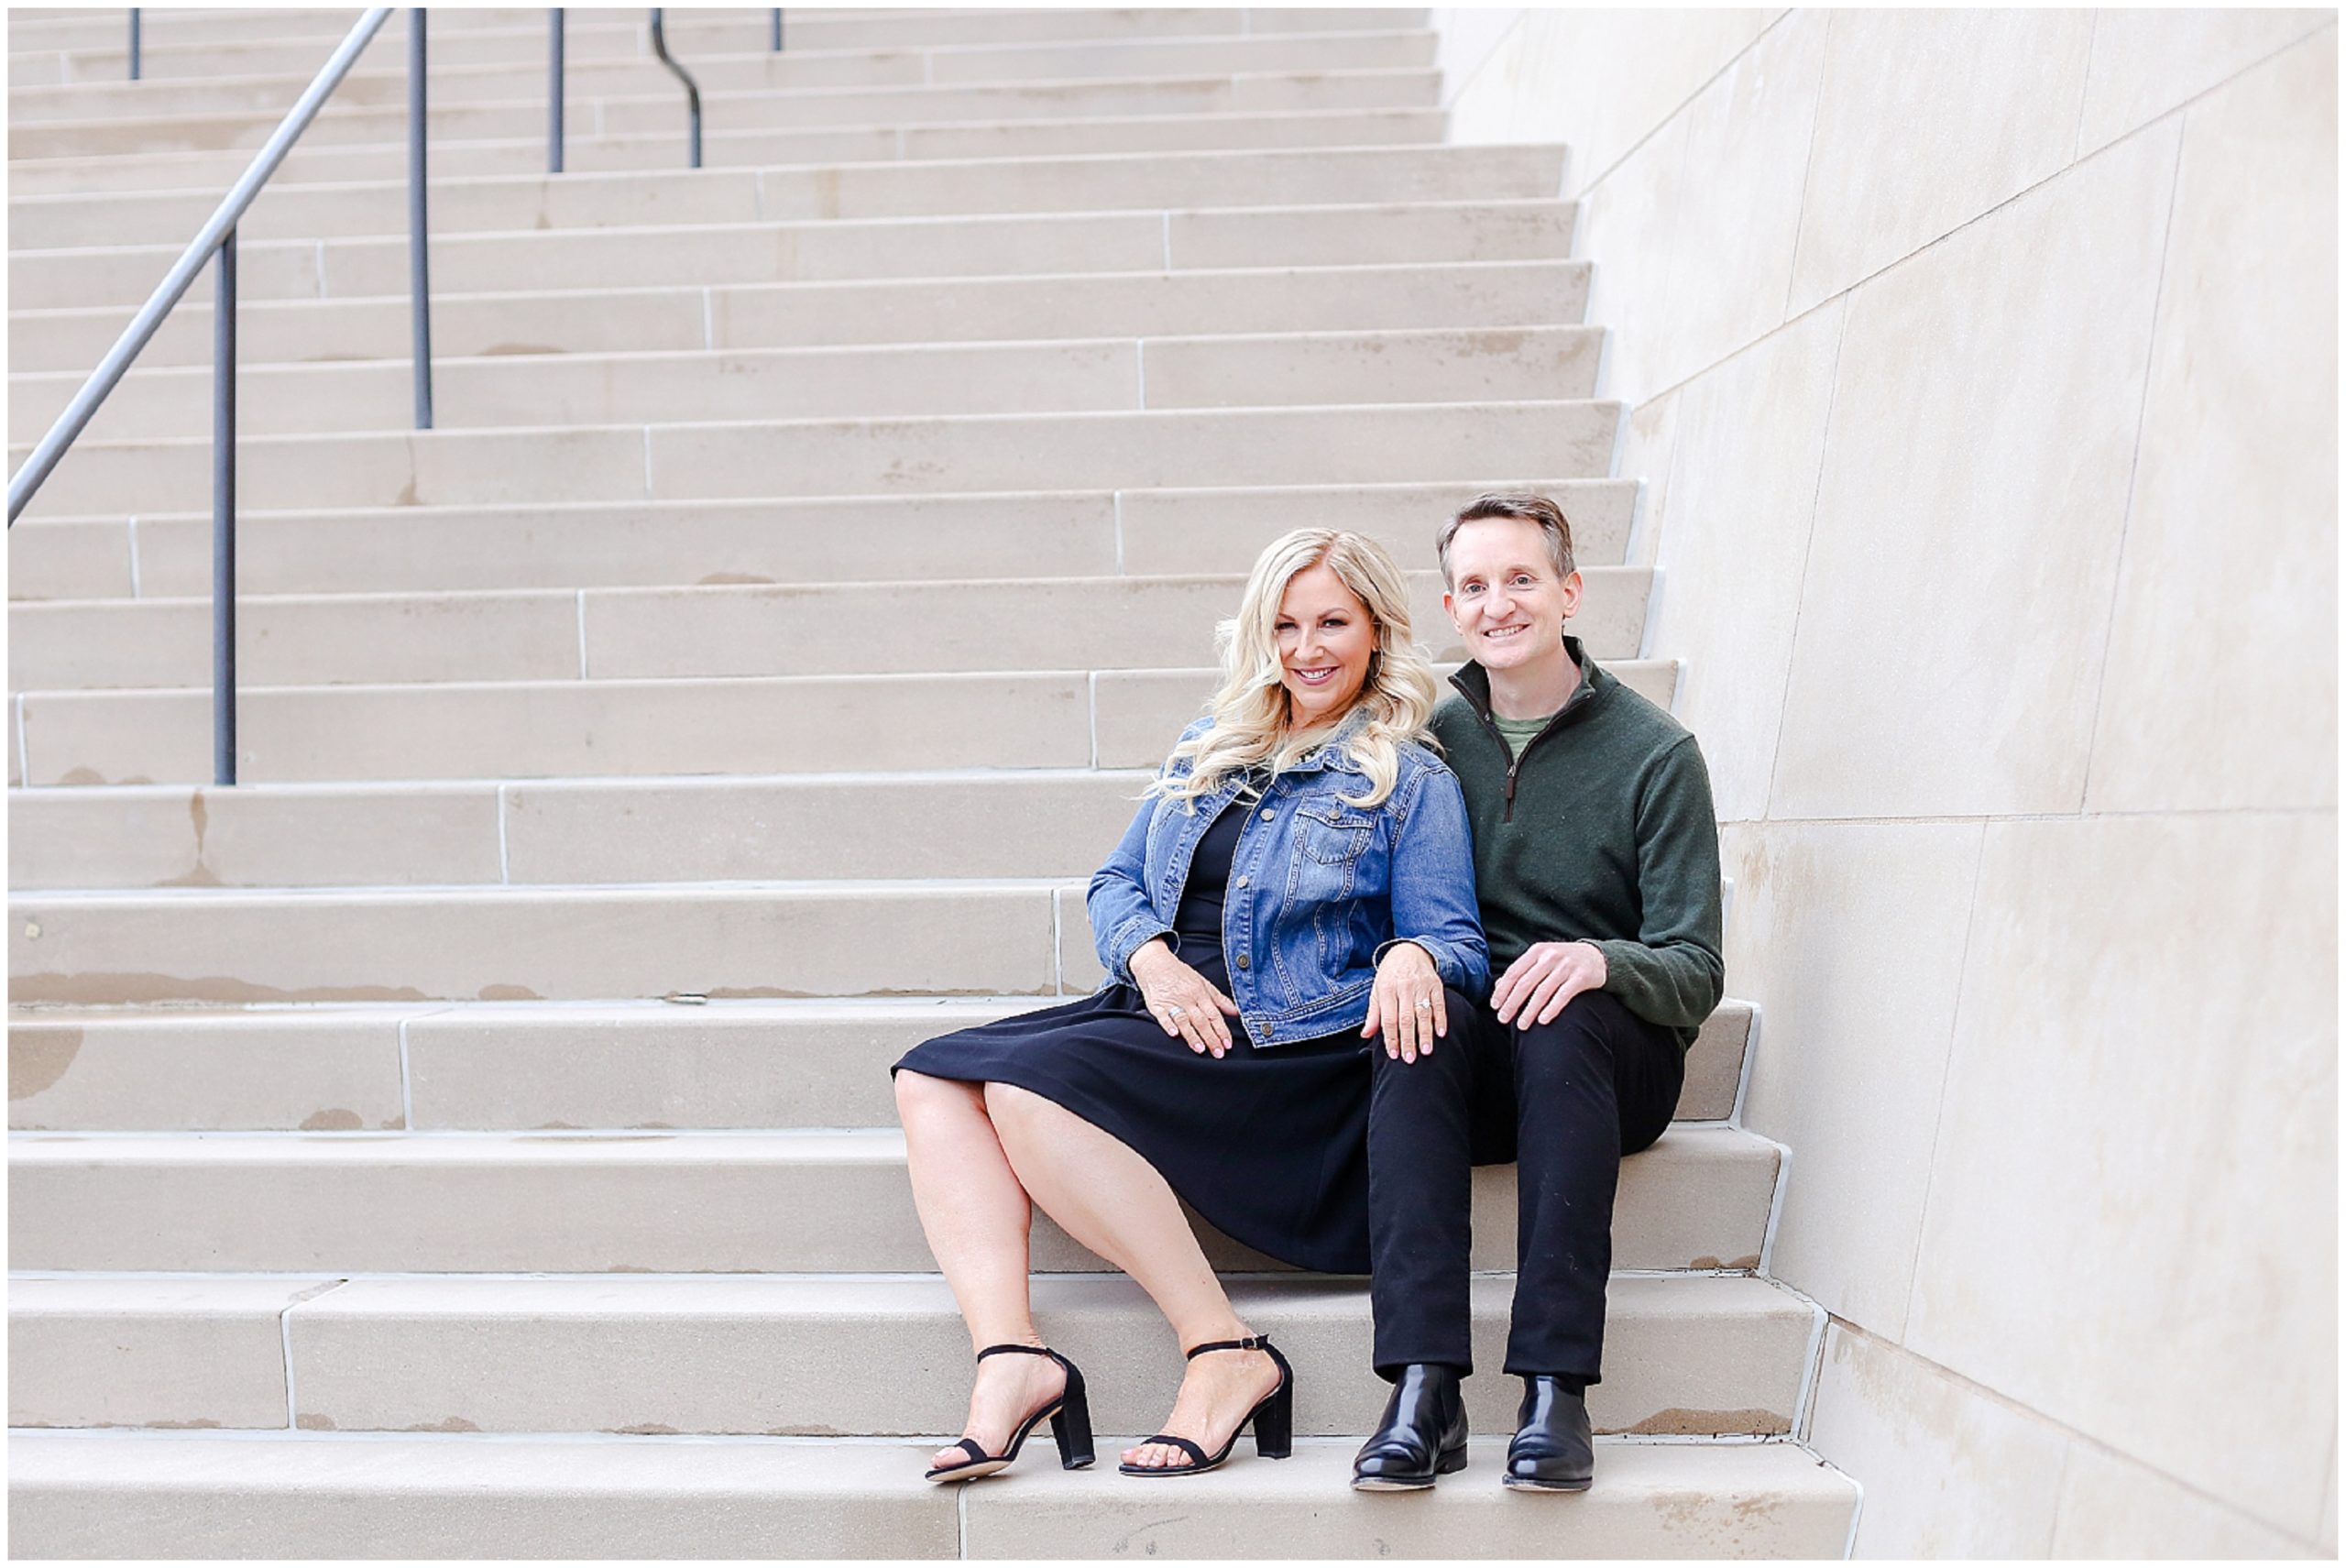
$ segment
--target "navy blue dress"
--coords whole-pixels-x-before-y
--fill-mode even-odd
[[[1367,1042],[1354,1030],[1258,1051],[1237,1017],[1224,1015],[1233,1047],[1219,1060],[1163,1032],[1135,986],[1115,981],[1082,1000],[938,1036],[912,1048],[894,1066],[950,1080],[1012,1083],[1054,1102],[1134,1148],[1204,1219],[1233,1239],[1297,1267],[1358,1275],[1368,1270],[1366,1121],[1371,1079]],[[1176,919],[1179,956],[1227,995],[1230,982],[1222,934],[1223,899],[1244,810],[1225,806],[1198,845]],[[1244,790],[1233,805],[1252,805]]]

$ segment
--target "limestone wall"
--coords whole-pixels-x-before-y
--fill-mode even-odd
[[[1636,409],[1619,471],[1647,483],[1633,556],[1662,572],[1646,651],[1689,660],[1678,701],[1713,767],[1731,877],[1729,988],[1764,1009],[1746,1120],[1794,1151],[1772,1266],[1834,1314],[1808,1435],[1868,1486],[1856,1549],[1864,1554],[2334,1553],[2336,1538],[2336,12],[1658,12],[1438,11],[1455,138],[1569,142],[1582,255],[1597,264],[1589,319],[1611,328],[1606,390]]]

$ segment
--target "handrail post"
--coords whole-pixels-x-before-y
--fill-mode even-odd
[[[565,9],[557,7],[549,9],[549,173],[564,172],[565,156]]]
[[[429,280],[426,129],[427,7],[411,7],[409,42],[410,218],[415,426],[421,431],[433,428]]]
[[[214,492],[214,766],[215,784],[230,787],[236,783],[236,565],[237,247],[236,228],[229,228],[215,255],[214,444],[213,448]]]
[[[652,8],[650,12],[650,35],[654,53],[663,65],[685,84],[688,102],[688,168],[702,168],[702,113],[699,91],[696,81],[670,54],[664,38],[663,8]]]
[[[784,8],[776,7],[771,9],[771,49],[774,52],[781,52],[784,49]]]
[[[141,80],[142,63],[142,22],[140,7],[131,7],[128,13],[128,80],[135,82]]]

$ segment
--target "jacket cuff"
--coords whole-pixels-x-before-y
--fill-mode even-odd
[[[1423,938],[1412,937],[1397,937],[1381,943],[1375,948],[1372,960],[1373,966],[1380,966],[1387,953],[1393,948],[1405,943],[1419,947],[1433,963],[1441,979],[1450,988],[1463,992],[1466,990],[1463,967],[1454,955],[1442,945]]]
[[[1146,943],[1160,936],[1173,938],[1172,945],[1178,949],[1178,939],[1174,927],[1144,916],[1135,916],[1118,928],[1109,942],[1113,957],[1109,967],[1114,978],[1137,989],[1137,981],[1129,969],[1129,959]]]

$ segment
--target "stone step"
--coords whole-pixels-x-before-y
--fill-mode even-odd
[[[700,1276],[490,1278],[11,1277],[9,1427],[288,1428],[288,1371],[295,1395],[291,1424],[301,1431],[695,1433],[786,1436],[939,1436],[958,1431],[966,1410],[968,1333],[944,1279]],[[1751,1277],[1628,1275],[1610,1282],[1604,1378],[1589,1394],[1597,1432],[1770,1436],[1789,1432],[1820,1312],[1775,1285]],[[1233,1280],[1230,1299],[1254,1331],[1270,1335],[1295,1367],[1295,1434],[1362,1437],[1376,1428],[1387,1389],[1371,1372],[1371,1314],[1364,1285],[1314,1277]],[[1147,1297],[1127,1277],[1046,1277],[1034,1292],[1037,1327],[1083,1371],[1095,1430],[1146,1432],[1165,1417],[1181,1376],[1177,1345]],[[1511,1430],[1521,1385],[1501,1375],[1514,1280],[1502,1275],[1472,1281],[1474,1353],[1488,1375],[1466,1379],[1469,1421],[1485,1432]]]
[[[705,139],[783,128],[896,126],[1019,120],[1438,107],[1439,72],[1414,69],[1195,73],[1117,80],[812,88],[760,93],[705,93]],[[8,147],[12,170],[56,158],[117,158],[236,148],[250,152],[262,146],[283,116],[280,107],[159,118],[137,116],[10,125]],[[534,82],[510,101],[451,104],[436,98],[427,111],[432,146],[451,148],[482,140],[543,137],[547,105],[543,83]],[[574,86],[565,98],[566,132],[573,137],[667,136],[675,156],[680,101],[673,80],[646,95],[582,96]],[[323,107],[298,144],[302,148],[348,145],[405,145],[405,102],[356,107],[336,98]]]
[[[1215,627],[1240,606],[1244,577],[1217,576],[772,586],[754,585],[295,597],[238,596],[238,678],[263,686],[888,674],[1208,666],[1216,663]],[[210,686],[213,635],[209,599],[145,599],[18,604],[7,618],[11,680],[32,691]],[[1636,657],[1653,583],[1650,567],[1589,567],[1574,629],[1600,661]],[[1438,572],[1408,573],[1415,640],[1446,660],[1464,657],[1443,613]]]
[[[890,48],[1287,32],[1394,31],[1423,26],[1422,10],[1232,11],[1170,7],[1163,9],[931,12],[843,17],[806,12],[786,24],[785,49],[817,52]],[[288,22],[281,31],[238,38],[174,13],[149,19],[142,29],[141,80],[157,82],[312,71],[340,41],[351,18],[346,13],[319,13],[318,23]],[[124,82],[128,68],[123,27],[93,20],[87,23],[36,25],[11,32],[8,81],[12,86]],[[432,66],[545,65],[549,36],[543,17],[516,13],[516,25],[448,27],[445,10],[431,28]],[[744,9],[727,14],[674,11],[665,25],[668,48],[695,69],[710,55],[760,53],[770,49],[769,21],[762,11]],[[640,16],[578,10],[567,17],[563,43],[569,62],[651,58],[648,28]],[[385,28],[364,58],[377,67],[396,63],[404,47],[403,22]]]
[[[433,378],[435,428],[443,431],[663,422],[875,418],[923,415],[1499,400],[1594,396],[1604,331],[1593,326],[1481,327],[1046,340],[1025,343],[916,344],[649,353],[435,357]],[[385,362],[258,366],[240,369],[236,392],[241,427],[279,435],[395,429],[413,416],[412,363]],[[102,441],[209,437],[215,413],[212,367],[134,369],[111,393],[82,438]],[[12,442],[36,443],[82,388],[86,370],[10,375],[6,429]]]
[[[1396,483],[1464,472],[1540,472],[1568,478],[1608,477],[1624,409],[1617,401],[1556,400],[907,417],[883,421],[785,421],[239,437],[237,484],[242,505],[280,509],[1030,490],[1038,475],[1069,489]],[[209,502],[213,475],[210,438],[77,443],[33,500],[42,515],[188,510]],[[29,444],[11,447],[11,465],[21,463]]]
[[[1532,260],[1389,266],[1289,268],[565,291],[434,296],[432,313],[435,354],[442,357],[696,349],[749,350],[825,345],[910,344],[1338,330],[1527,327],[1579,323],[1584,313],[1589,273],[1586,262]],[[243,367],[329,361],[401,360],[411,353],[411,313],[407,298],[248,302],[238,312],[239,363]],[[87,372],[112,345],[124,322],[116,308],[15,312],[7,320],[13,369]],[[191,298],[174,310],[137,359],[138,369],[212,366],[212,306]]]
[[[886,1068],[929,1036],[1034,1008],[1033,997],[566,1004],[519,1003],[318,1005],[290,1009],[161,1010],[19,1009],[9,1021],[12,1128],[61,1131],[459,1130],[852,1127],[893,1126],[896,1112]],[[1732,1115],[1754,1016],[1749,1003],[1726,1002],[1690,1047],[1678,1119],[1719,1122]]]
[[[688,62],[703,91],[715,94],[809,88],[880,88],[934,83],[975,84],[1314,71],[1425,69],[1434,63],[1435,38],[1430,31],[1356,32],[1112,39],[738,53]],[[11,125],[262,112],[280,115],[305,87],[329,50],[321,49],[312,64],[289,73],[132,82],[121,80],[13,87],[8,95]],[[450,104],[543,98],[546,66],[543,62],[432,67],[429,84],[432,101]],[[575,99],[669,93],[679,128],[684,115],[674,78],[654,59],[640,58],[569,61],[565,90]],[[389,27],[334,92],[337,102],[358,108],[406,105],[403,26]]]
[[[10,933],[12,1001],[78,1004],[657,997],[672,993],[761,997],[944,993],[1052,995],[1089,992],[1099,973],[1080,883],[1025,878],[470,889],[20,894]]]
[[[1639,490],[1637,480],[1515,480],[1437,484],[657,502],[592,502],[493,508],[397,508],[299,513],[240,512],[237,528],[238,585],[247,595],[938,579],[1245,572],[1267,541],[1298,525],[1340,526],[1376,537],[1407,565],[1429,561],[1435,525],[1483,489],[1528,488],[1555,497],[1573,524],[1576,558],[1585,568],[1621,562]],[[207,512],[23,521],[8,532],[8,591],[18,599],[209,597],[212,586],[212,516]]]
[[[1001,1478],[957,1491],[923,1483],[919,1445],[763,1439],[536,1439],[472,1435],[403,1438],[29,1431],[10,1434],[10,1519],[15,1548],[25,1556],[339,1556],[356,1541],[396,1556],[1102,1558],[1123,1552],[1168,1559],[1254,1557],[1270,1550],[1334,1557],[1835,1557],[1844,1553],[1858,1498],[1856,1485],[1796,1444],[1780,1442],[1694,1444],[1604,1441],[1596,1486],[1570,1501],[1518,1496],[1497,1486],[1504,1440],[1475,1439],[1468,1469],[1431,1494],[1356,1494],[1345,1486],[1355,1442],[1302,1439],[1284,1464],[1244,1455],[1215,1481],[1169,1499],[1105,1464],[1069,1474],[1036,1452]]]
[[[593,777],[972,768],[1156,768],[1183,725],[1200,711],[1219,681],[1213,670],[984,673],[981,674],[244,688],[237,703],[238,778],[248,783],[361,780]],[[211,693],[199,689],[26,694],[16,698],[16,746],[8,749],[11,781],[47,786],[209,782],[213,777]],[[1666,706],[1676,678],[1672,661],[1622,661],[1612,668],[1628,685]]]
[[[913,1208],[899,1131],[853,1132],[477,1135],[271,1134],[132,1136],[16,1133],[9,1138],[10,1264],[24,1270],[699,1273],[926,1272],[934,1266]],[[1731,1125],[1680,1124],[1621,1166],[1612,1264],[1621,1270],[1757,1267],[1778,1178],[1779,1146]],[[1503,1271],[1515,1266],[1514,1168],[1483,1167],[1474,1180],[1474,1268]],[[1104,1266],[1037,1212],[1032,1240],[1034,1268],[1044,1273],[1104,1272]],[[1200,1224],[1200,1244],[1218,1268],[1278,1270],[1277,1264]]]
[[[1038,265],[1072,273],[1156,273],[1233,269],[1564,259],[1570,248],[1574,204],[1554,201],[1443,201],[1409,203],[777,223],[438,236],[432,247],[434,290],[450,294],[949,278],[1033,277]],[[407,298],[410,260],[405,237],[240,244],[239,287],[242,301]],[[10,301],[18,309],[141,304],[181,248],[177,245],[10,253]]]
[[[1427,145],[1442,142],[1446,117],[1439,109],[1412,107],[1261,114],[1183,115],[807,128],[704,129],[704,168],[731,168],[861,161],[999,159],[1218,149]],[[252,159],[248,150],[223,150],[28,160],[11,165],[9,189],[16,196],[169,188],[228,190]],[[271,188],[305,183],[388,181],[406,179],[409,151],[402,141],[364,144],[298,144],[271,178]],[[433,144],[430,167],[434,179],[531,175],[548,168],[547,133],[541,123],[536,134]],[[563,161],[569,173],[674,169],[678,164],[674,129],[591,136],[566,127]]]
[[[514,232],[1030,213],[1093,213],[1207,205],[1233,208],[1452,200],[1465,196],[1519,201],[1552,198],[1560,183],[1562,150],[1550,146],[1314,148],[770,167],[434,178],[428,195],[433,236]],[[7,203],[11,251],[184,244],[219,204],[212,190],[22,196]],[[386,182],[269,185],[237,225],[241,243],[406,234],[410,190],[404,179]]]

